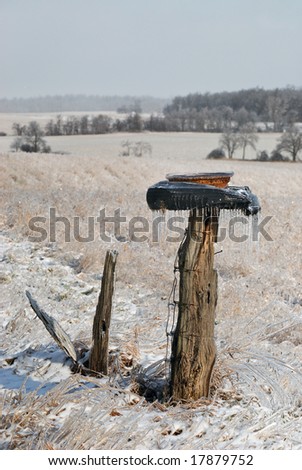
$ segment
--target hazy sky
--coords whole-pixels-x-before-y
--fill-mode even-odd
[[[289,85],[302,86],[302,0],[0,0],[0,97],[23,97],[59,94],[140,95],[144,94],[168,98],[193,92],[236,90],[259,86],[264,88],[283,87]]]

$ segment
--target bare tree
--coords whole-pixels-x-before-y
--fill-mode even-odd
[[[121,143],[122,149],[122,153],[121,151],[120,156],[128,156],[130,155],[131,147],[131,142],[128,140],[124,141],[122,141]]]
[[[148,154],[151,155],[152,153],[152,148],[151,144],[147,142],[139,141],[140,142],[136,142],[133,146],[133,151],[135,156],[140,157],[144,155],[144,154]]]
[[[136,112],[132,113],[130,113],[127,117],[125,121],[126,125],[126,130],[129,132],[141,132],[143,128],[143,121],[140,114]]]
[[[91,127],[91,133],[94,134],[105,134],[110,132],[111,131],[112,119],[105,115],[101,115],[101,114],[92,118]]]
[[[19,124],[21,123],[14,122],[12,126],[13,131],[14,131],[17,136],[21,136],[23,135],[26,128],[26,126],[24,125]]]
[[[281,137],[278,140],[279,142],[276,148],[277,151],[279,152],[283,151],[287,153],[292,157],[293,161],[296,161],[299,153],[302,149],[302,132],[295,126],[291,126],[287,131],[283,133]]]
[[[241,107],[240,109],[235,112],[234,113],[233,119],[235,122],[235,126],[238,130],[239,129],[245,125],[249,122],[250,122],[250,114],[246,109],[245,107]]]
[[[245,159],[245,155],[246,149],[249,146],[255,150],[256,150],[256,144],[258,140],[258,136],[256,134],[255,130],[255,126],[251,123],[247,123],[240,128],[239,133],[240,146],[242,147],[242,158]]]
[[[150,143],[141,141],[135,142],[135,143],[128,140],[120,142],[123,149],[121,153],[120,152],[120,156],[130,156],[131,154],[137,156],[137,157],[141,157],[145,154],[147,154],[151,155],[152,153],[152,146]]]
[[[89,116],[87,115],[85,115],[81,117],[80,122],[80,133],[84,135],[89,134]]]
[[[285,120],[286,113],[288,108],[287,104],[283,96],[276,90],[274,94],[269,96],[267,100],[267,110],[269,119],[273,122],[273,128],[274,132],[278,132],[282,131]]]
[[[221,148],[226,150],[228,155],[228,158],[233,158],[234,153],[236,149],[240,148],[240,134],[236,133],[229,129],[227,129],[221,136],[221,137],[219,141]]]
[[[224,129],[231,129],[232,127],[232,123],[234,118],[234,114],[233,110],[230,106],[226,106],[224,105],[220,107],[219,111],[221,115],[222,127]]]
[[[17,151],[20,150],[27,152],[41,152],[46,153],[50,152],[50,148],[42,137],[44,134],[39,124],[35,121],[31,121],[25,128],[22,137],[18,136],[11,145],[12,149]]]

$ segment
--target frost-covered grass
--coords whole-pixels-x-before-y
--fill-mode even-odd
[[[301,164],[204,160],[205,153],[218,145],[201,134],[131,135],[130,138],[150,141],[153,147],[152,156],[123,158],[118,156],[122,136],[68,138],[65,143],[70,155],[53,155],[1,154],[0,283],[1,332],[0,369],[2,428],[1,448],[37,449],[214,449],[255,448],[282,449],[301,448],[301,412],[302,306],[301,283],[302,260],[301,237]],[[195,403],[171,405],[156,401],[150,404],[139,394],[136,379],[139,368],[154,371],[148,367],[166,357],[165,325],[167,317],[167,303],[173,280],[173,264],[179,243],[166,242],[164,228],[159,243],[130,241],[127,221],[137,216],[146,218],[151,226],[154,219],[145,202],[146,188],[164,178],[166,173],[234,170],[233,184],[250,186],[260,199],[262,206],[262,218],[273,216],[265,228],[273,241],[268,241],[261,237],[259,242],[234,243],[228,238],[217,245],[216,265],[219,276],[219,299],[217,307],[216,339],[218,354],[210,397]],[[29,307],[24,293],[27,288],[46,311],[55,317],[74,340],[90,344],[93,317],[98,296],[105,253],[110,247],[119,250],[110,343],[112,360],[110,377],[99,379],[72,374],[68,362]],[[56,241],[30,242],[29,221],[35,216],[44,217],[47,230],[51,206],[59,216],[68,218],[73,229],[74,217],[78,217],[82,236],[87,233],[88,216],[97,217],[103,206],[110,217],[118,207],[127,219],[118,240],[113,237],[113,227],[108,224],[108,234],[114,240],[109,244],[99,238],[95,222],[95,239],[87,244],[76,241],[72,229],[70,242],[64,241],[64,225],[57,223]]]

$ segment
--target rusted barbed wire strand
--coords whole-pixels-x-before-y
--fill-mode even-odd
[[[169,384],[171,372],[171,361],[170,359],[172,347],[173,336],[176,324],[177,316],[176,310],[179,302],[176,298],[176,293],[178,285],[179,267],[179,253],[183,246],[186,239],[188,233],[188,229],[186,229],[184,235],[177,252],[174,262],[174,277],[167,305],[168,309],[166,324],[166,335],[167,339],[166,344],[165,370],[166,389],[169,390]]]

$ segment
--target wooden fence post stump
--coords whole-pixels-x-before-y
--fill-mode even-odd
[[[215,308],[217,303],[217,272],[213,269],[214,259],[214,244],[217,234],[219,212],[214,211],[193,209],[190,214],[186,237],[179,250],[178,257],[180,275],[179,290],[179,305],[178,318],[172,344],[171,369],[171,395],[174,400],[196,400],[209,394],[211,375],[216,355],[216,348],[214,338]]]
[[[227,186],[234,172],[218,173],[210,173],[168,174],[165,181],[161,181],[149,187],[146,196],[149,208],[154,211],[163,210],[190,210],[189,224],[186,235],[178,251],[178,258],[180,277],[179,289],[178,316],[176,328],[173,334],[171,360],[170,397],[175,400],[196,400],[203,396],[208,396],[210,389],[210,381],[216,354],[214,338],[215,309],[217,301],[217,274],[214,268],[214,244],[217,240],[220,210],[239,210],[248,216],[257,214],[261,209],[257,196],[251,192],[248,187]]]
[[[108,250],[106,254],[101,287],[97,306],[93,324],[93,333],[92,331],[93,341],[90,352],[89,363],[89,369],[94,372],[106,375],[108,374],[108,355],[109,335],[109,331],[111,319],[112,303],[112,299],[114,288],[114,275],[118,252],[114,250],[112,251]]]

